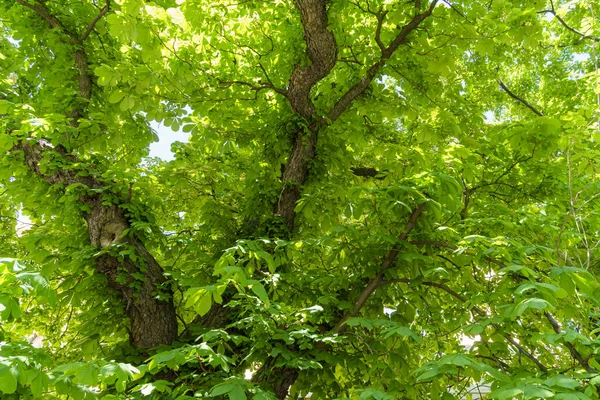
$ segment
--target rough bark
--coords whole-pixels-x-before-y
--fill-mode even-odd
[[[277,206],[276,214],[283,218],[290,232],[294,230],[296,202],[300,199],[302,186],[306,181],[308,177],[310,164],[315,156],[318,133],[317,129],[307,134],[298,134],[296,138],[283,175],[283,181],[284,185]]]
[[[287,96],[293,109],[298,115],[306,120],[308,126],[306,130],[299,128],[295,135],[293,147],[283,174],[283,180],[284,186],[276,207],[276,214],[284,219],[290,231],[294,228],[295,215],[294,210],[301,193],[301,186],[305,183],[308,176],[310,163],[314,159],[317,139],[321,123],[317,118],[317,112],[310,95],[311,89],[330,72],[335,64],[337,55],[337,47],[333,33],[327,29],[328,21],[325,0],[297,0],[296,4],[299,11],[304,29],[304,37],[306,44],[306,52],[311,64],[307,66],[296,65],[291,76]]]
[[[39,143],[19,143],[13,150],[23,152],[25,162],[34,173],[43,178],[51,185],[61,184],[66,186],[74,184],[85,185],[80,195],[80,201],[88,206],[90,211],[84,215],[88,228],[90,243],[98,248],[108,250],[95,259],[97,270],[106,276],[110,287],[118,291],[122,297],[127,315],[130,319],[130,338],[133,346],[140,349],[145,349],[161,344],[168,344],[177,338],[177,321],[172,299],[172,291],[165,278],[161,267],[139,240],[132,235],[121,238],[122,233],[130,227],[130,222],[123,209],[116,204],[103,205],[102,194],[88,189],[101,189],[105,186],[92,175],[79,176],[76,169],[63,168],[55,170],[43,170],[40,166],[45,153],[63,158],[66,163],[76,163],[76,157],[59,148],[55,149]],[[107,245],[131,246],[135,250],[136,262],[127,256],[121,259],[111,253]],[[163,300],[156,299],[159,291]],[[137,279],[133,276],[143,276],[143,279]]]

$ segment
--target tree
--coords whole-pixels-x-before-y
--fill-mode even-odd
[[[598,265],[600,92],[597,53],[600,40],[600,6],[592,1],[471,1],[313,0],[277,1],[111,0],[99,1],[1,0],[0,175],[1,270],[0,285],[0,390],[2,398],[113,399],[210,397],[235,399],[304,398],[469,398],[491,389],[490,398],[599,399],[600,341]],[[152,122],[190,134],[188,143],[175,142],[172,162],[148,157],[148,145],[157,139]],[[25,228],[21,214],[31,221]]]

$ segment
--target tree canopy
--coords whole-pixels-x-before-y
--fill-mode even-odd
[[[509,398],[599,399],[600,388],[600,200],[600,73],[600,3],[592,0],[294,0],[0,0],[0,391],[2,399],[287,399],[428,399]],[[172,144],[173,161],[149,156],[149,144],[158,140],[155,124],[188,134],[189,140]]]

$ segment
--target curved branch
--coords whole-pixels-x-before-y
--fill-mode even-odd
[[[99,14],[91,21],[86,30],[81,36],[80,39],[82,42],[86,40],[89,35],[93,30],[97,22],[98,22],[109,12],[110,8],[110,0],[106,0],[106,4],[105,5],[101,10]]]
[[[568,25],[560,16],[556,13],[553,1],[551,0],[550,2],[551,6],[551,10],[544,10],[540,12],[543,13],[549,13],[553,15],[559,22],[564,27],[568,30],[580,36],[581,39],[588,39],[593,41],[600,42],[600,38],[595,36],[585,34]]]
[[[337,59],[337,45],[333,33],[327,29],[328,21],[325,0],[296,0],[296,4],[299,11],[304,30],[304,36],[306,44],[306,51],[311,63],[303,68],[298,62],[295,66],[290,79],[288,93],[292,108],[301,116],[307,119],[314,117],[316,113],[316,109],[310,97],[310,91],[315,84],[329,74]]]
[[[417,28],[425,19],[431,15],[438,1],[439,0],[433,0],[427,9],[422,13],[415,15],[409,23],[403,27],[395,38],[386,48],[379,38],[378,42],[379,48],[384,47],[381,51],[381,56],[379,60],[368,69],[367,74],[364,78],[349,89],[337,102],[327,114],[329,123],[335,122],[345,111],[349,107],[351,103],[363,93],[373,80],[380,70],[401,44],[405,43],[409,34]],[[376,34],[376,38],[379,36],[384,14],[379,14],[378,23]]]

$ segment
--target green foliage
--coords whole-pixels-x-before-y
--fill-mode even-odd
[[[294,70],[313,65],[300,12],[294,1],[126,0],[96,1],[0,1],[0,258],[0,370],[1,399],[272,399],[285,377],[293,376],[289,398],[338,399],[599,399],[600,388],[600,194],[600,71],[600,3],[592,1],[442,1],[389,57],[381,53],[428,3],[385,0],[326,1],[327,25],[337,44],[336,65],[307,90],[316,118],[303,118],[289,93]],[[131,347],[131,307],[97,265],[107,255],[119,261],[117,283],[128,284],[138,298],[151,270],[148,253],[160,263],[165,280],[151,290],[154,299],[173,302],[180,326],[177,340],[148,350]],[[129,224],[117,241],[101,249],[90,244],[90,212],[101,205],[122,210]],[[314,158],[307,160],[308,176],[303,184],[281,180],[297,137],[308,137],[315,124],[320,124]],[[181,131],[188,140],[172,143],[173,160],[147,157],[159,123],[162,136]],[[285,190],[299,190],[293,230],[276,211]],[[329,111],[360,82],[370,82],[336,120]],[[92,88],[89,98],[82,97],[82,71],[73,58],[84,51]],[[25,150],[34,144],[42,150],[35,164]],[[43,4],[59,26],[38,11]],[[134,272],[124,267],[127,258],[140,268]],[[422,204],[423,212],[411,223],[411,216]],[[85,111],[73,119],[79,103]]]

